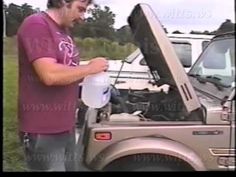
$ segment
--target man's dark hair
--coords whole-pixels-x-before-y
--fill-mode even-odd
[[[48,0],[47,7],[47,8],[51,9],[49,8],[59,8],[63,7],[64,2],[70,3],[71,2],[76,1],[74,0]],[[87,0],[88,4],[88,5],[93,3],[93,0]]]

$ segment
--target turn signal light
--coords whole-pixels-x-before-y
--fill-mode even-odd
[[[112,139],[112,135],[111,132],[96,132],[95,135],[95,140],[102,141],[107,141]]]

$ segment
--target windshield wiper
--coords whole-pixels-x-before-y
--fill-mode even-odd
[[[217,86],[222,87],[226,87],[227,88],[231,86],[227,84],[222,82],[222,78],[218,77],[215,75],[211,76],[206,76],[207,81],[212,83]]]
[[[204,83],[205,85],[206,81],[201,75],[197,74],[188,74],[188,76],[196,78],[200,83]]]
[[[194,77],[199,81],[199,82],[204,84],[208,82],[209,83],[211,83],[215,85],[218,90],[222,91],[224,87],[231,87],[228,85],[224,84],[220,81],[222,81],[222,79],[214,75],[212,76],[208,76],[204,77],[198,74],[189,74],[189,76]]]
[[[225,85],[221,83],[221,81],[222,79],[218,77],[214,76],[206,76],[206,78],[205,78],[207,82],[214,84],[217,88],[218,90],[222,91],[223,89],[224,86],[225,88]]]

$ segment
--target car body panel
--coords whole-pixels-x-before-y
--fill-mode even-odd
[[[189,164],[197,171],[205,171],[206,169],[204,166],[204,164],[197,154],[189,148],[180,143],[172,141],[167,139],[147,137],[141,137],[139,138],[129,139],[122,141],[110,146],[96,156],[91,164],[95,169],[101,170],[111,163],[113,161],[122,157],[133,155],[136,161],[142,160],[140,156],[136,154],[164,154],[170,156],[177,157],[182,160],[187,162]],[[105,157],[103,158],[98,158],[100,157]]]
[[[164,123],[156,122],[152,124],[146,125],[139,122],[133,123],[129,122],[129,123],[125,125],[121,123],[110,124],[112,123],[97,124],[93,121],[91,121],[91,116],[89,116],[90,121],[88,124],[88,133],[86,147],[86,162],[91,168],[98,169],[103,166],[93,166],[94,160],[97,156],[105,158],[105,155],[98,156],[100,153],[104,153],[110,146],[114,147],[119,145],[119,143],[125,141],[125,142],[133,139],[152,138],[153,141],[158,144],[159,138],[161,138],[173,141],[173,153],[178,154],[183,151],[187,148],[192,149],[202,161],[207,169],[214,169],[218,168],[217,160],[217,156],[212,156],[210,149],[227,149],[230,142],[230,140],[223,137],[229,137],[230,133],[229,129],[230,125],[202,125],[201,123],[191,122],[187,124],[182,122],[178,122]],[[153,146],[153,144],[141,143],[144,147],[143,148],[143,153],[141,146],[138,152],[135,149],[137,142],[129,144],[131,143],[126,144],[126,148],[121,150],[127,152],[123,155],[134,154],[141,154],[148,151],[144,149],[156,149],[156,153],[158,152],[159,146]],[[108,141],[96,141],[94,138],[96,132],[112,132],[112,140]],[[181,150],[177,148],[176,150],[174,147],[175,143],[183,145],[185,148]],[[122,152],[119,156],[119,151],[111,152],[111,156],[122,157]],[[110,159],[102,159],[104,165],[110,162]],[[94,110],[90,110],[91,115]],[[132,154],[130,151],[133,149]],[[202,166],[200,162],[199,166]],[[148,152],[151,153],[152,151]]]

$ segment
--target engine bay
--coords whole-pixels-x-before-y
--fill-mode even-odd
[[[192,114],[187,113],[180,96],[176,92],[179,90],[175,89],[171,89],[167,92],[162,90],[156,91],[150,91],[149,89],[137,90],[119,90],[112,86],[111,93],[111,98],[109,104],[102,108],[98,112],[98,122],[105,120],[108,121],[116,120],[123,121],[127,120],[130,121],[136,120],[137,121],[198,121],[202,119],[202,115],[200,115],[201,111],[197,110],[191,113]]]

